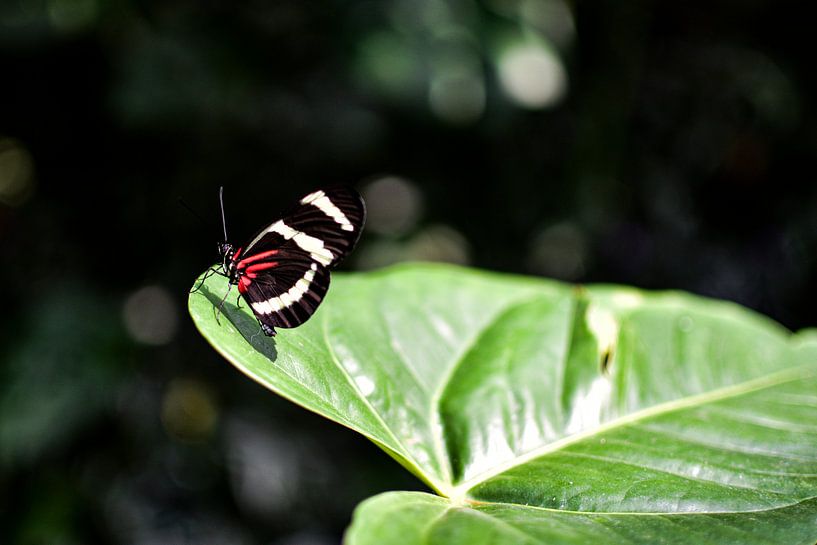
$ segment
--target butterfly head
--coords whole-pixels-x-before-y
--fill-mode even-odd
[[[226,242],[218,242],[218,252],[222,259],[222,266],[224,274],[229,275],[231,266],[232,259],[235,254],[235,249],[230,243]]]

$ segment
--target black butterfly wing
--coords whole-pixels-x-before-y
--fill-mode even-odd
[[[279,261],[277,265],[264,273],[257,274],[246,286],[242,293],[250,305],[255,315],[262,324],[267,334],[274,334],[274,327],[293,328],[307,321],[313,314],[325,296],[330,283],[329,270],[311,260],[293,258]]]
[[[362,231],[366,214],[364,202],[358,193],[352,188],[344,186],[319,190],[304,196],[298,204],[280,219],[260,231],[243,250],[243,255],[248,256],[288,246],[295,254],[299,250],[308,254],[313,260],[326,267],[334,267],[352,251],[358,240]]]
[[[330,278],[328,269],[345,258],[357,243],[365,220],[365,207],[359,194],[351,188],[341,187],[316,191],[306,196],[286,215],[259,232],[247,245],[237,252],[234,258],[240,292],[246,299],[268,335],[274,335],[274,327],[292,328],[304,323],[314,313],[328,289]]]

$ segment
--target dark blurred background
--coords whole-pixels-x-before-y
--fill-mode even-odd
[[[231,241],[239,244],[304,193],[324,184],[354,184],[366,196],[371,218],[360,247],[344,268],[363,270],[412,259],[438,260],[579,282],[616,282],[657,289],[674,288],[737,301],[795,328],[817,325],[817,183],[817,76],[814,67],[813,22],[795,2],[716,0],[706,2],[517,0],[390,0],[368,1],[3,0],[0,4],[0,279],[3,299],[0,357],[0,542],[28,544],[243,544],[322,545],[338,543],[355,504],[378,491],[422,487],[393,461],[359,436],[279,399],[234,370],[199,337],[186,313],[187,292],[196,276],[215,260],[219,230],[216,188],[224,184]],[[211,224],[204,225],[177,202],[180,196]]]

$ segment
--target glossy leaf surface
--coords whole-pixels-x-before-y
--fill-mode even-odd
[[[371,499],[359,508],[346,540],[353,544],[382,543],[431,544],[582,543],[592,538],[609,543],[763,543],[773,535],[779,542],[813,544],[817,537],[817,336],[813,331],[792,335],[781,327],[738,306],[678,293],[650,293],[614,286],[574,287],[538,279],[494,274],[444,266],[416,265],[357,275],[335,275],[327,300],[309,322],[295,330],[281,330],[274,340],[264,337],[249,310],[226,302],[220,326],[215,320],[213,307],[227,293],[226,279],[213,276],[190,300],[190,312],[203,335],[235,366],[273,391],[369,437],[441,496],[396,492]],[[389,541],[389,532],[400,532],[401,541]]]

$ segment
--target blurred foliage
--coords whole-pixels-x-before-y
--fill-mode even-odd
[[[267,394],[223,363],[198,338],[182,310],[190,280],[216,258],[218,185],[225,185],[230,236],[237,244],[302,193],[323,184],[354,183],[367,194],[372,222],[349,268],[370,268],[405,259],[434,259],[584,282],[610,281],[650,288],[675,288],[735,300],[797,328],[817,323],[817,188],[814,178],[816,82],[804,9],[767,0],[670,3],[653,1],[569,3],[559,0],[409,0],[200,2],[137,0],[12,0],[0,3],[0,239],[4,259],[0,274],[4,300],[0,371],[0,534],[11,543],[336,543],[356,502],[380,490],[422,487],[371,445]],[[209,221],[204,227],[176,202],[180,196]]]

